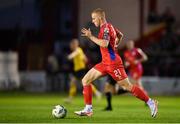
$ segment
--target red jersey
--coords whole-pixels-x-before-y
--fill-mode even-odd
[[[143,69],[141,62],[140,62],[136,64],[135,65],[134,61],[140,59],[142,57],[137,48],[133,48],[132,50],[126,50],[124,54],[124,57],[126,61],[130,64],[129,69],[130,67],[130,71],[133,70],[137,70],[138,72],[138,70],[142,71]]]
[[[118,64],[123,65],[122,62],[122,61],[115,47],[115,42],[116,36],[117,38],[116,32],[113,26],[109,23],[107,23],[103,24],[100,28],[100,31],[98,37],[100,39],[104,39],[109,41],[109,44],[107,48],[101,47],[100,48],[101,53],[102,57],[102,63],[107,65]]]

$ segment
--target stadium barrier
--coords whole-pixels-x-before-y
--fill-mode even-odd
[[[144,87],[148,92],[151,95],[180,95],[180,78],[176,78],[160,77],[148,77],[148,76],[142,78],[142,83]],[[21,72],[21,81],[23,85],[24,83],[25,89],[26,91],[37,92],[44,92],[48,91],[49,87],[50,87],[48,81],[47,77],[45,72],[41,71],[43,72]],[[57,75],[56,80],[53,80],[55,84],[55,91],[65,92],[69,92],[66,90],[68,89],[69,81],[68,75],[63,73],[61,73]],[[100,79],[93,83],[103,92],[104,84],[106,81],[105,77]],[[77,83],[78,85],[78,90],[80,90],[82,89],[81,83]],[[78,91],[80,92],[82,91]]]
[[[21,84],[21,88],[25,90],[25,91],[32,92],[45,92],[49,91],[64,92],[66,91],[68,86],[67,87],[68,83],[67,74],[60,73],[54,76],[51,76],[47,75],[45,71],[28,71],[24,72],[20,72]]]
[[[10,59],[6,56],[10,54],[4,54],[0,52],[0,90],[10,90],[14,88],[19,88],[19,87],[24,90],[30,92],[42,92],[53,91],[64,92],[68,92],[69,80],[69,74],[64,73],[60,73],[52,77],[47,75],[45,71],[32,71],[18,72],[16,63],[17,61],[17,56],[16,54],[12,54],[9,56],[14,56],[9,58],[12,58]],[[149,77],[147,76],[142,78],[142,83],[144,87],[148,92],[151,95],[180,95],[180,78],[160,77]],[[93,83],[101,90],[102,92],[103,90],[104,84],[106,81],[105,77],[100,79]],[[79,92],[81,92],[82,88],[81,83],[77,83]]]
[[[154,95],[180,95],[180,78],[176,78],[160,77],[143,77],[142,80],[143,85],[146,90],[147,90],[149,94]]]

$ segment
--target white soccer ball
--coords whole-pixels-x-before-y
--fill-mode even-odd
[[[57,105],[53,108],[52,113],[53,117],[58,118],[62,118],[66,117],[67,112],[66,108],[61,105]]]

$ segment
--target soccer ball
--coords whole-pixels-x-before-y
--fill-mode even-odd
[[[52,113],[53,117],[58,118],[62,118],[66,117],[67,112],[66,108],[61,105],[57,105],[53,108]]]

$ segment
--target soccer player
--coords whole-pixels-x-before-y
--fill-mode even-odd
[[[127,46],[127,50],[124,53],[125,62],[125,66],[128,70],[130,79],[131,82],[136,85],[143,90],[147,95],[147,93],[144,89],[141,82],[141,78],[143,73],[143,69],[142,62],[147,61],[147,55],[139,48],[135,48],[134,43],[132,40],[130,41],[128,41],[126,45]],[[107,106],[104,110],[111,111],[112,109],[111,101],[113,93],[120,94],[126,93],[127,91],[121,88],[114,88],[116,87],[115,83],[116,83],[110,76],[106,84],[105,85],[105,92],[106,96]]]
[[[72,39],[70,43],[70,49],[73,51],[68,55],[68,59],[73,61],[74,69],[73,76],[70,78],[70,82],[69,95],[67,99],[65,99],[65,102],[70,103],[75,95],[77,91],[76,84],[75,82],[82,79],[86,72],[86,66],[87,58],[82,49],[79,45],[79,43],[78,39]],[[101,94],[96,88],[93,84],[91,84],[93,91],[93,92],[99,100],[101,98]]]
[[[131,93],[138,98],[146,103],[149,107],[151,111],[151,115],[152,117],[156,117],[158,110],[157,105],[158,107],[158,104],[156,100],[152,100],[149,96],[144,93],[145,92],[135,85],[132,85],[128,79],[121,59],[117,52],[116,48],[119,41],[120,40],[117,40],[117,35],[115,30],[113,26],[109,23],[106,21],[105,12],[101,9],[99,8],[92,11],[91,15],[92,19],[92,23],[94,23],[96,27],[100,27],[100,31],[98,37],[93,36],[90,30],[91,29],[87,29],[83,28],[82,31],[81,29],[82,35],[90,39],[90,41],[91,41],[100,46],[100,48],[102,56],[102,62],[101,62],[96,65],[86,73],[82,80],[83,88],[83,93],[84,97],[85,107],[83,110],[79,111],[75,111],[75,115],[76,114],[80,116],[91,116],[93,115],[92,102],[92,88],[90,84],[95,80],[102,76],[109,74],[119,85]],[[119,39],[121,39],[122,38],[118,38]],[[122,37],[122,33],[121,36]]]
[[[132,83],[138,86],[143,90],[144,90],[145,93],[147,93],[143,87],[142,85],[141,78],[143,73],[143,69],[142,62],[148,61],[147,60],[148,58],[146,54],[139,48],[135,48],[134,43],[131,39],[130,41],[128,41],[126,45],[127,45],[127,49],[124,53],[125,63],[125,67],[127,67],[129,71],[130,77]]]

